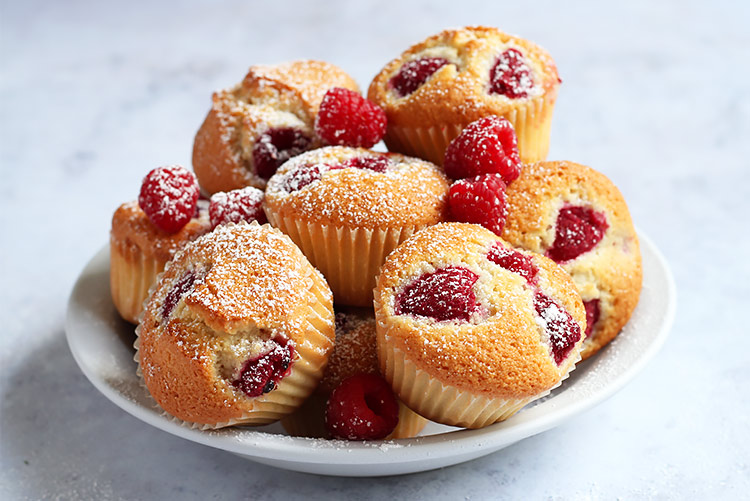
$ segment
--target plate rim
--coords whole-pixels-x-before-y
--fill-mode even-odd
[[[108,244],[104,245],[87,263],[77,277],[68,299],[65,322],[65,333],[70,350],[80,369],[93,386],[109,400],[132,416],[158,429],[191,441],[237,454],[261,462],[300,471],[318,471],[303,466],[320,465],[321,453],[325,451],[346,451],[338,457],[327,457],[325,464],[338,467],[345,466],[353,467],[380,464],[403,464],[421,461],[427,457],[432,460],[450,458],[471,451],[466,460],[486,454],[554,427],[598,404],[615,394],[639,373],[664,345],[673,325],[677,303],[675,282],[666,259],[650,238],[638,230],[641,248],[646,248],[663,276],[667,294],[666,309],[661,314],[657,333],[636,360],[606,385],[599,388],[586,398],[579,399],[549,413],[522,420],[517,416],[529,416],[534,407],[527,409],[505,421],[479,429],[459,429],[432,435],[385,441],[353,442],[295,437],[241,427],[205,431],[190,427],[160,411],[154,401],[151,409],[129,399],[107,384],[83,359],[75,333],[78,320],[75,301],[81,293],[83,279],[94,272],[99,260],[108,260]],[[430,467],[413,469],[409,471],[421,471],[455,463],[449,462]],[[346,475],[350,473],[338,471],[331,474]],[[446,451],[445,444],[451,444],[450,451]],[[413,454],[417,447],[421,454]],[[370,475],[381,474],[373,471]]]

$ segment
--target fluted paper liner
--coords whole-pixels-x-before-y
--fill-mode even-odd
[[[556,98],[556,91],[527,101],[515,103],[515,106],[506,112],[497,114],[511,122],[517,135],[520,159],[524,164],[545,160],[548,153],[553,110]],[[384,140],[389,150],[424,159],[443,166],[446,149],[450,143],[472,120],[458,123],[440,123],[422,127],[402,126],[389,124]]]
[[[243,412],[241,416],[213,423],[198,423],[187,421],[162,410],[164,416],[190,427],[204,430],[220,428],[237,425],[262,425],[276,421],[296,410],[316,388],[322,376],[330,351],[316,348],[331,345],[331,340],[324,332],[325,326],[331,324],[326,318],[327,286],[322,276],[312,269],[309,277],[312,291],[316,299],[311,303],[307,319],[308,327],[305,341],[294,345],[297,356],[292,364],[290,373],[279,381],[275,389],[257,397],[248,397],[239,390],[234,390],[237,400],[244,399],[252,400],[249,410]],[[135,351],[134,358],[137,364],[137,373],[143,386],[148,389],[143,373],[139,353],[142,326],[140,322],[136,330]],[[228,407],[234,405],[229,401]]]
[[[565,362],[567,370],[556,384],[547,390],[535,395],[519,399],[492,398],[474,394],[451,385],[445,384],[419,368],[400,350],[387,340],[393,335],[387,322],[380,322],[378,326],[378,352],[382,373],[400,399],[418,414],[442,424],[470,428],[480,428],[509,418],[530,402],[545,396],[562,383],[580,360],[580,342]],[[379,311],[381,307],[376,301],[375,308]]]
[[[134,324],[138,322],[138,318],[142,312],[144,302],[149,294],[149,290],[156,282],[157,277],[164,269],[166,262],[158,259],[153,256],[147,256],[138,248],[134,246],[129,246],[112,238],[110,242],[110,285],[112,300],[119,314],[127,321]]]
[[[346,228],[307,222],[268,214],[271,223],[289,236],[300,248],[310,261],[325,277],[333,293],[335,303],[354,306],[371,306],[376,279],[380,269],[389,253],[423,226],[412,225],[394,228]]]

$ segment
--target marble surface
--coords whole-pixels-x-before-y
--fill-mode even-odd
[[[748,67],[750,5],[746,2],[618,2],[606,6],[593,2],[521,2],[492,6],[487,2],[386,3],[382,2],[120,2],[2,2],[0,9],[0,221],[0,307],[4,319],[0,344],[0,499],[318,499],[519,499],[739,499],[749,492],[750,341],[747,324],[750,236],[746,215],[750,212],[750,75]],[[491,24],[536,41],[553,53],[564,81],[555,112],[550,158],[576,160],[601,170],[622,189],[638,227],[656,242],[673,268],[678,290],[678,314],[669,340],[645,370],[616,396],[564,425],[486,457],[457,466],[415,475],[372,479],[331,478],[289,472],[260,465],[163,433],[129,416],[100,395],[78,369],[66,345],[63,328],[67,296],[84,263],[107,241],[111,214],[119,203],[135,198],[143,174],[152,167],[167,163],[189,164],[193,136],[207,110],[211,91],[237,82],[250,64],[304,58],[322,58],[346,68],[365,88],[380,67],[410,44],[449,25]]]

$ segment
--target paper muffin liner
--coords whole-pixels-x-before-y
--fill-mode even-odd
[[[111,238],[110,247],[110,285],[112,300],[119,314],[130,323],[137,323],[150,289],[156,282],[157,277],[164,269],[166,262],[158,259],[153,256],[147,256],[136,246],[130,246]]]
[[[299,409],[281,420],[281,424],[289,435],[316,438],[329,438],[325,423],[325,411],[328,396],[320,393],[314,393]],[[426,426],[427,420],[410,409],[405,404],[399,400],[399,406],[398,423],[392,433],[388,435],[385,439],[409,438],[417,435]]]
[[[517,135],[520,160],[526,164],[544,160],[548,152],[552,117],[557,91],[526,101],[519,101],[511,109],[497,115],[506,118],[513,126]],[[384,140],[389,150],[424,159],[443,166],[446,148],[459,133],[474,120],[467,120],[456,123],[437,123],[422,127],[404,126],[389,124]]]
[[[334,301],[338,304],[354,306],[371,306],[377,275],[388,254],[402,242],[423,227],[411,225],[395,228],[346,228],[307,222],[291,218],[279,217],[269,214],[270,221],[293,240],[316,268],[324,275],[333,293]]]
[[[330,354],[331,338],[323,332],[328,328],[332,329],[331,322],[327,318],[330,314],[330,302],[327,285],[323,277],[315,270],[310,270],[308,277],[315,300],[309,304],[309,312],[306,316],[308,327],[304,341],[294,345],[297,356],[292,364],[290,373],[279,381],[275,389],[258,397],[247,397],[239,390],[229,390],[236,392],[235,401],[226,403],[228,410],[234,411],[238,405],[245,408],[241,415],[210,423],[198,423],[185,420],[171,414],[162,408],[152,396],[155,405],[162,410],[162,415],[174,421],[195,429],[207,430],[239,425],[263,425],[276,421],[298,409],[317,387]],[[143,374],[140,352],[140,344],[143,333],[143,324],[141,321],[136,328],[135,352],[134,359],[137,364],[136,372],[143,387],[151,394]],[[252,402],[243,402],[245,398]]]
[[[404,403],[420,415],[442,424],[470,428],[480,428],[509,418],[530,402],[545,396],[562,383],[580,360],[580,342],[565,362],[565,372],[557,383],[547,390],[532,396],[519,399],[492,398],[482,395],[478,395],[441,382],[411,362],[402,351],[395,347],[389,339],[392,335],[389,326],[381,324],[384,329],[382,340],[378,342],[379,358],[383,375],[391,384],[394,391]],[[379,328],[378,337],[382,336]]]

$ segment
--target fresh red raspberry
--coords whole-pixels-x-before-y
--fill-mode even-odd
[[[155,226],[167,233],[176,233],[189,222],[195,213],[199,196],[199,188],[197,180],[194,174],[183,167],[178,165],[173,165],[155,168],[147,174],[143,180],[138,201],[140,207],[146,214]]]
[[[537,291],[534,298],[534,307],[541,320],[548,337],[553,357],[557,365],[560,365],[568,355],[574,346],[581,338],[581,330],[579,325],[573,319],[567,311],[542,292]]]
[[[397,297],[395,311],[397,315],[409,314],[429,317],[439,321],[458,320],[468,321],[472,313],[479,308],[473,288],[479,277],[472,271],[462,267],[450,266],[421,276],[403,290]]]
[[[555,238],[552,245],[547,251],[548,257],[559,263],[573,259],[595,247],[601,240],[608,227],[606,217],[603,213],[595,211],[589,207],[575,206],[568,206],[561,209],[557,218]]]
[[[508,270],[519,274],[525,278],[532,285],[536,283],[536,275],[538,270],[529,256],[513,249],[508,248],[499,242],[492,247],[488,253],[487,258],[491,261]]]
[[[366,99],[356,92],[344,88],[334,87],[327,91],[321,103],[315,125],[315,131],[327,144],[369,148],[379,142],[385,133],[387,120],[384,111],[376,104]]]
[[[366,169],[381,173],[385,172],[390,164],[390,160],[387,155],[380,155],[376,156],[360,156],[351,158],[342,162],[341,167],[343,168],[352,167],[362,169]]]
[[[209,208],[209,215],[211,223],[214,228],[220,224],[232,222],[237,223],[244,221],[258,221],[259,225],[267,222],[265,214],[262,208],[262,204],[264,197],[264,192],[254,187],[245,187],[245,188],[234,190],[227,192],[218,192],[211,196]]]
[[[321,179],[322,175],[318,166],[314,164],[305,164],[299,166],[295,169],[287,174],[283,184],[284,189],[288,193],[292,193],[301,189],[315,181]]]
[[[587,324],[585,332],[585,339],[591,335],[592,331],[600,316],[600,308],[598,299],[592,299],[594,300],[584,301],[584,308],[585,306]]]
[[[302,153],[310,148],[311,139],[298,129],[288,127],[284,128],[269,129],[256,140],[252,152],[253,162],[257,175],[266,180],[270,178],[282,164],[289,159]]]
[[[398,423],[398,403],[390,386],[381,376],[374,374],[358,374],[345,379],[331,394],[326,405],[325,422],[329,433],[335,438],[353,440],[376,440],[385,438],[393,431]]]
[[[271,340],[273,345],[270,350],[245,362],[237,379],[233,381],[232,385],[250,397],[256,397],[273,390],[279,381],[291,372],[291,365],[295,355],[295,350],[287,339],[277,336]]]
[[[447,175],[454,179],[461,179],[487,173],[499,173],[507,185],[520,176],[521,164],[518,151],[516,134],[510,122],[504,118],[491,115],[471,123],[451,142],[446,150],[444,168]]]
[[[402,66],[397,74],[389,80],[389,85],[395,90],[399,97],[404,97],[414,92],[434,73],[443,66],[449,63],[446,59],[438,57],[428,57],[412,60],[407,62]]]
[[[513,48],[509,48],[500,55],[493,66],[490,72],[490,94],[501,94],[513,99],[528,97],[528,93],[533,87],[534,83],[531,71],[521,52]]]
[[[507,209],[505,192],[506,186],[499,174],[485,174],[471,179],[463,179],[455,182],[450,186],[448,201],[450,217],[453,221],[479,224],[501,236],[507,217]]]

